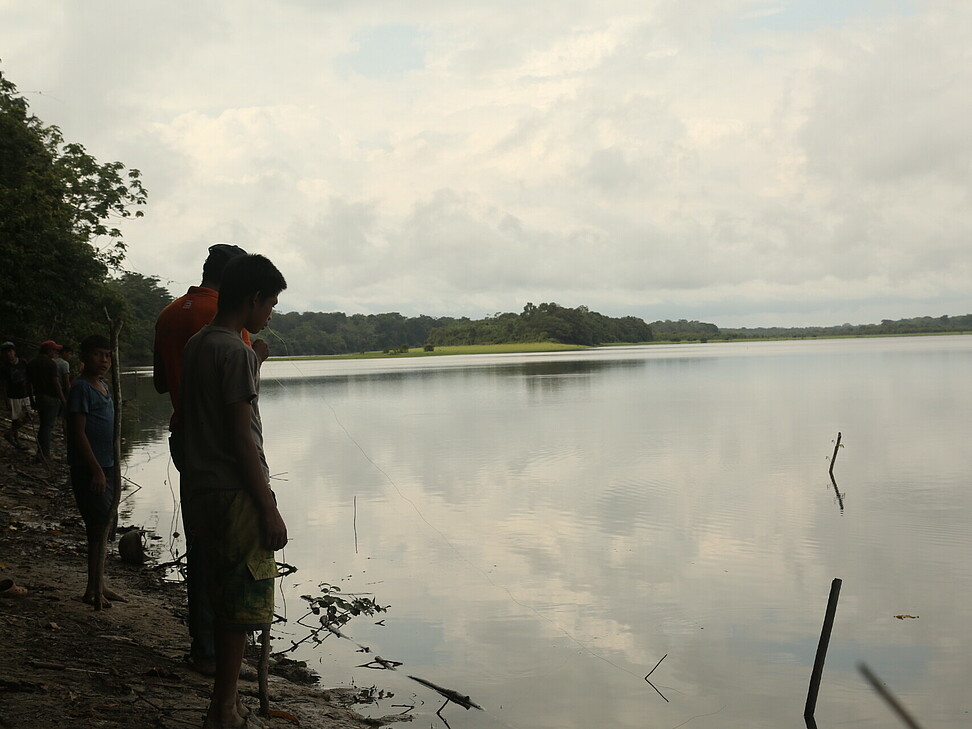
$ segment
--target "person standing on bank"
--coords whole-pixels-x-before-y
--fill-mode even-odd
[[[11,340],[0,345],[0,352],[3,356],[0,360],[0,378],[10,411],[11,425],[10,431],[3,437],[19,450],[25,448],[19,441],[18,434],[20,427],[31,420],[32,412],[30,401],[31,392],[27,372],[27,362],[17,357],[16,346]]]
[[[128,602],[124,597],[110,589],[103,577],[101,581],[102,593],[97,592],[98,559],[103,557],[98,543],[106,538],[106,528],[116,518],[113,512],[115,481],[112,474],[117,465],[114,460],[114,404],[108,387],[102,378],[112,365],[112,348],[108,339],[100,335],[91,335],[81,342],[81,358],[85,368],[82,374],[71,386],[66,404],[67,430],[67,450],[74,496],[85,525],[88,549],[88,564],[87,583],[82,600],[93,605],[100,601],[102,607],[111,607],[111,601]],[[114,528],[109,530],[109,539],[114,539]]]
[[[182,423],[184,430],[183,508],[196,528],[193,549],[197,551],[194,567],[201,570],[214,613],[216,656],[213,693],[204,729],[235,729],[249,723],[236,689],[248,632],[267,630],[273,618],[274,586],[277,569],[273,553],[287,544],[287,530],[269,483],[269,469],[263,448],[263,430],[258,403],[260,366],[256,353],[245,344],[239,332],[243,329],[255,334],[267,325],[280,292],[286,288],[285,278],[269,260],[259,254],[235,257],[225,268],[215,319],[191,338],[184,349],[182,368]]]
[[[203,268],[201,285],[190,287],[185,295],[175,300],[160,313],[155,328],[153,382],[156,392],[169,394],[173,409],[169,426],[170,433],[169,444],[171,459],[180,474],[184,467],[184,446],[181,391],[183,350],[188,340],[216,316],[220,286],[225,266],[237,256],[246,255],[246,251],[237,246],[222,243],[211,246]],[[205,587],[200,581],[200,569],[194,569],[193,541],[196,528],[185,508],[185,491],[180,484],[183,522],[187,548],[187,587],[189,618],[188,623],[191,642],[189,663],[198,672],[211,676],[214,669],[215,653],[212,612]],[[252,342],[245,328],[241,332],[243,343],[252,346],[260,364],[267,358],[270,349],[262,338]]]
[[[41,343],[38,355],[28,364],[28,374],[31,387],[33,391],[39,419],[37,439],[38,443],[38,451],[36,457],[38,461],[49,462],[51,458],[51,444],[54,427],[59,413],[66,403],[66,394],[62,389],[58,369],[53,357],[59,346],[52,339]]]

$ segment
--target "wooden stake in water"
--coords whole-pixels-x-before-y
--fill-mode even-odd
[[[838,432],[834,450],[830,463],[829,474],[833,480],[833,472],[836,459],[841,443],[841,438],[842,436],[841,432]]]
[[[832,583],[829,599],[811,676],[804,716],[808,723],[812,721],[814,713],[825,661],[835,617],[842,580],[836,577]]]

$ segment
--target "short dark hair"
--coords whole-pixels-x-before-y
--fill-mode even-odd
[[[209,254],[203,266],[203,280],[220,285],[226,265],[234,258],[248,253],[245,250],[237,246],[229,244],[219,243],[209,247]]]
[[[248,254],[232,259],[223,272],[223,278],[220,288],[217,310],[221,313],[235,310],[242,306],[246,300],[258,293],[265,299],[272,296],[276,296],[288,286],[280,271],[264,256],[257,254]]]
[[[113,350],[110,341],[102,335],[98,334],[92,334],[85,338],[80,343],[80,350],[82,355],[86,355],[97,349]]]

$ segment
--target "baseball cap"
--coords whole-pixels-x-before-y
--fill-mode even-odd
[[[209,255],[207,261],[213,261],[221,259],[228,261],[240,255],[247,255],[246,251],[238,246],[230,244],[218,243],[208,247]]]

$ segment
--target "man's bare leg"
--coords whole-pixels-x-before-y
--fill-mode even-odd
[[[203,729],[237,729],[245,724],[240,712],[237,685],[239,674],[242,664],[246,640],[246,632],[217,629],[215,633],[216,663],[213,694]]]

